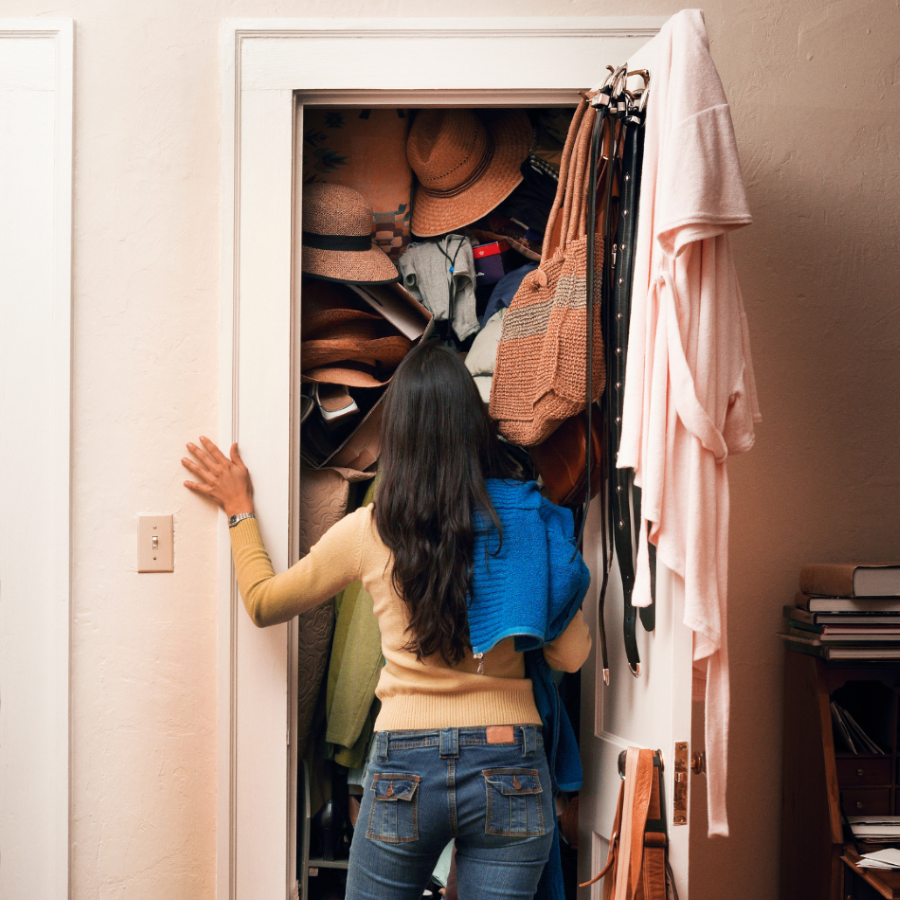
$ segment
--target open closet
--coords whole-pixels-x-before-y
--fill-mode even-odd
[[[582,92],[604,84],[607,64],[654,71],[653,38],[665,19],[560,19],[231,22],[225,61],[225,251],[223,257],[223,444],[236,439],[253,474],[259,526],[276,571],[299,559],[306,521],[302,515],[304,419],[317,403],[303,372],[304,317],[314,310],[315,292],[336,285],[320,279],[312,293],[302,271],[304,187],[303,157],[307,123],[352,110],[380,110],[395,124],[399,111],[464,110],[487,118],[502,110],[518,113],[539,129],[543,117],[574,110]],[[235,900],[288,897],[309,885],[308,861],[325,857],[324,847],[309,847],[307,826],[327,798],[310,763],[326,763],[325,756],[301,745],[301,690],[313,704],[329,681],[326,664],[317,682],[300,652],[301,626],[296,620],[259,631],[247,620],[233,581],[227,533],[223,530],[220,576],[219,892]],[[596,648],[582,670],[572,706],[579,728],[584,784],[579,796],[577,879],[585,882],[603,867],[615,812],[619,754],[629,743],[664,751],[670,858],[682,897],[687,896],[689,848],[692,634],[684,624],[684,584],[661,564],[656,571],[657,616],[653,632],[639,626],[634,639],[643,664],[638,678],[632,675],[622,639],[624,602],[615,560],[606,603],[610,680],[606,686],[598,630],[598,590],[604,566],[599,505],[593,503],[585,526],[584,555],[594,577],[583,608]],[[535,261],[528,254],[527,222],[518,221],[515,233],[503,233],[497,223],[470,236],[477,246],[496,243],[506,274]],[[442,318],[422,304],[400,300],[418,332],[378,323],[374,340],[403,337],[412,343],[425,333],[452,328],[455,314]],[[347,308],[366,315],[397,289],[383,286],[342,296]],[[377,413],[377,386],[349,390],[359,422]],[[472,349],[491,294],[476,288],[473,315],[479,327],[459,340],[461,352]],[[392,215],[376,221],[390,252],[401,202],[372,212]],[[364,502],[371,479],[348,481],[346,504]],[[344,449],[339,442],[317,447],[315,466]],[[346,396],[321,396],[317,400],[345,410]],[[600,897],[597,884],[579,891],[578,897]],[[385,58],[403,59],[402,70],[384,65]],[[685,813],[673,819],[675,796]],[[350,795],[339,781],[339,798]]]
[[[526,277],[538,269],[544,235],[556,192],[575,105],[556,108],[393,108],[316,107],[299,118],[295,146],[303,146],[295,178],[301,210],[301,339],[299,359],[302,380],[300,505],[301,555],[340,517],[373,500],[377,480],[381,405],[395,367],[420,340],[439,340],[463,358],[487,405],[506,310]],[[333,600],[298,618],[298,754],[301,758],[297,857],[299,894],[312,900],[342,897],[350,842],[363,791],[367,753],[380,704],[374,693],[385,662],[371,596],[356,582]],[[574,900],[577,877],[577,792],[560,792],[558,799],[565,894]],[[514,442],[503,442],[511,464],[522,480],[539,480],[541,460]],[[452,847],[448,845],[423,896],[437,896],[444,887],[453,898]],[[559,674],[560,695],[571,719],[579,720],[580,676]]]

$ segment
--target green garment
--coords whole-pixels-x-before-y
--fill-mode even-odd
[[[339,595],[336,602],[337,617],[327,677],[326,713],[327,717],[326,755],[342,766],[356,768],[362,765],[377,713],[375,691],[384,661],[382,654],[380,629],[373,608],[372,597],[359,582],[354,582]],[[377,476],[366,493],[363,505],[372,503],[378,480]]]

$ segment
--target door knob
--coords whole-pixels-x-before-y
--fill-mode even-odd
[[[691,763],[691,769],[695,775],[705,774],[705,753],[701,751],[696,751],[692,754]]]

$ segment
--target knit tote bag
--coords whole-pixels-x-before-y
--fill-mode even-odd
[[[559,425],[586,407],[588,193],[590,142],[596,111],[583,99],[573,117],[562,156],[559,185],[550,215],[539,269],[527,275],[513,299],[503,323],[492,386],[490,411],[504,437],[520,446],[533,446],[545,440]],[[591,396],[598,399],[605,385],[605,367],[600,328],[600,303],[594,300],[594,360]],[[595,298],[603,264],[603,236],[594,234]]]

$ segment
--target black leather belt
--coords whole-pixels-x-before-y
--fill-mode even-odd
[[[633,675],[640,675],[640,661],[636,637],[637,610],[632,603],[641,517],[641,491],[633,484],[633,470],[617,468],[616,462],[621,439],[627,347],[630,317],[644,132],[644,109],[634,107],[624,89],[624,67],[613,72],[608,84],[591,102],[599,108],[592,136],[590,166],[589,235],[596,230],[598,178],[605,125],[608,143],[605,178],[601,193],[605,255],[602,271],[601,325],[604,337],[607,372],[606,385],[600,409],[605,437],[601,495],[601,539],[605,565],[599,593],[598,620],[605,683],[609,680],[604,614],[613,547],[618,561],[623,590],[623,636],[628,665]],[[592,411],[590,393],[593,359],[594,292],[593,277],[588,278],[587,418],[589,436]],[[639,611],[643,627],[651,631],[655,626],[655,603]],[[582,522],[586,521],[590,496],[590,446],[586,458],[587,493]],[[594,273],[594,245],[589,240],[587,264],[589,273]],[[651,585],[655,594],[655,548],[651,546]]]
[[[617,468],[616,463],[621,438],[626,360],[628,343],[638,214],[639,185],[643,150],[644,116],[642,111],[633,110],[626,115],[622,159],[621,198],[616,235],[611,248],[611,288],[607,319],[609,336],[608,407],[607,451],[610,461],[610,522],[623,586],[625,647],[630,669],[638,675],[640,663],[636,643],[636,608],[631,604],[636,572],[635,562],[640,528],[640,489],[633,485],[633,470]],[[640,620],[647,631],[655,628],[655,605],[640,608]]]
[[[612,87],[603,87],[594,102],[597,110],[593,126],[590,155],[586,260],[586,305],[587,327],[586,370],[586,439],[585,462],[585,499],[581,522],[581,531],[586,525],[591,495],[592,436],[594,344],[595,256],[598,169],[599,165],[599,150]],[[598,610],[598,629],[601,648],[604,683],[609,684],[608,654],[604,622],[604,607],[606,586],[608,579],[608,566],[604,565],[603,579],[599,593]],[[606,538],[604,533],[602,540],[605,553]]]
[[[620,165],[618,185],[620,194],[617,214],[612,222],[612,177],[608,180],[605,200],[608,218],[607,229],[615,236],[607,240],[607,264],[604,269],[603,329],[606,351],[607,376],[603,407],[606,440],[605,449],[606,503],[603,541],[608,563],[615,548],[623,590],[623,635],[627,661],[631,672],[636,676],[641,672],[636,636],[637,609],[632,604],[641,513],[640,490],[634,486],[632,469],[618,469],[616,464],[621,437],[626,363],[637,227],[640,173],[643,153],[644,113],[629,104],[616,102],[617,138],[610,155],[610,161]],[[655,607],[651,606],[640,610],[640,619],[646,630],[655,628]]]
[[[620,197],[615,226],[608,222],[614,237],[608,244],[610,249],[605,275],[607,301],[604,308],[607,372],[605,404],[606,416],[606,452],[608,475],[608,498],[607,511],[610,542],[615,548],[623,591],[623,635],[627,661],[632,674],[640,675],[640,660],[636,638],[637,610],[631,603],[635,574],[632,534],[631,493],[628,474],[617,468],[616,463],[621,433],[630,300],[627,267],[620,248],[623,244],[630,249],[633,232],[629,219],[634,220],[633,205],[637,180],[626,166],[633,161],[636,129],[623,110],[619,126],[619,142],[614,146],[612,159],[616,161],[621,146],[622,156],[619,183]],[[632,158],[625,160],[625,152],[632,149]],[[608,209],[612,212],[611,194]]]

